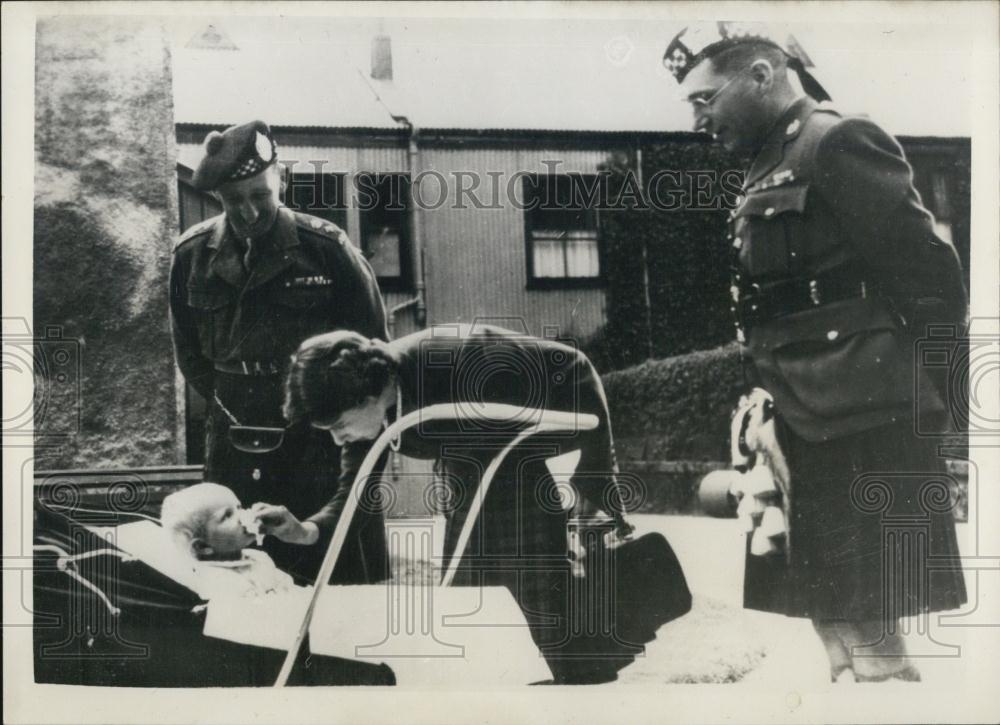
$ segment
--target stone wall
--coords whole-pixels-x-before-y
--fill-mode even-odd
[[[176,178],[170,55],[165,31],[150,19],[63,17],[39,20],[36,39],[34,214],[34,334],[45,339],[36,347],[36,467],[41,469],[175,464],[183,461],[183,439],[179,437],[177,390],[167,311],[167,281],[171,251],[177,228]]]

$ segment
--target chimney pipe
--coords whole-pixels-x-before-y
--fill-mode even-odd
[[[387,35],[377,35],[372,39],[371,50],[371,78],[375,80],[388,81],[393,81],[393,76],[391,43],[391,38]]]

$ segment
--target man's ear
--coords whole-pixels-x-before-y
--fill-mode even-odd
[[[763,90],[767,90],[772,86],[774,78],[774,68],[767,59],[759,58],[750,65],[750,74],[755,83]]]
[[[202,539],[198,538],[193,538],[190,543],[191,549],[197,559],[202,559],[212,555],[214,551],[210,545]]]

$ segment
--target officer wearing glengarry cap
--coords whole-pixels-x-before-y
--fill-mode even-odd
[[[781,36],[762,24],[717,22],[687,27],[669,43],[663,61],[680,85],[681,97],[693,105],[695,130],[709,133],[728,149],[749,153],[752,159],[739,203],[729,217],[734,280],[730,292],[739,335],[759,383],[774,397],[781,443],[791,471],[791,500],[786,502],[790,524],[788,556],[748,556],[744,599],[747,607],[810,618],[825,645],[834,679],[913,679],[920,676],[906,655],[895,624],[900,616],[954,608],[966,601],[961,571],[956,567],[904,584],[892,581],[886,561],[903,562],[903,550],[884,542],[880,516],[865,508],[864,472],[921,472],[912,482],[898,478],[894,513],[925,517],[930,556],[957,556],[952,513],[930,513],[917,501],[922,491],[947,474],[931,440],[915,438],[913,420],[917,400],[927,411],[943,411],[941,395],[923,375],[914,376],[913,342],[928,321],[961,324],[966,314],[966,295],[954,247],[935,236],[932,219],[912,185],[912,172],[897,141],[869,120],[842,116],[828,101],[828,95]],[[855,657],[854,646],[875,645],[870,657]]]
[[[281,410],[284,374],[292,353],[305,338],[335,329],[350,329],[370,337],[387,339],[384,307],[372,269],[339,228],[325,220],[290,210],[279,203],[282,178],[272,131],[263,121],[254,121],[207,134],[204,155],[193,175],[193,186],[217,196],[225,212],[184,232],[175,248],[170,277],[170,310],[176,359],[185,378],[208,402],[205,478],[231,487],[246,507],[257,501],[285,506],[302,520],[320,510],[337,491],[341,454],[326,433],[294,425],[282,434],[243,435],[240,447],[234,445],[241,426],[276,429],[285,426]],[[335,578],[345,582],[377,581],[386,575],[386,555],[382,514],[362,511],[358,515]],[[314,575],[325,547],[287,544],[268,536],[264,545],[280,567],[308,577]],[[352,450],[344,458],[358,464],[364,450]],[[341,479],[352,477],[351,466],[344,466]],[[312,538],[331,533],[312,528]]]

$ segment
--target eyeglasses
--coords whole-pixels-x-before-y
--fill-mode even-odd
[[[711,106],[725,89],[746,73],[748,69],[745,69],[732,77],[707,98],[696,97],[687,99],[695,111],[701,111]]]

